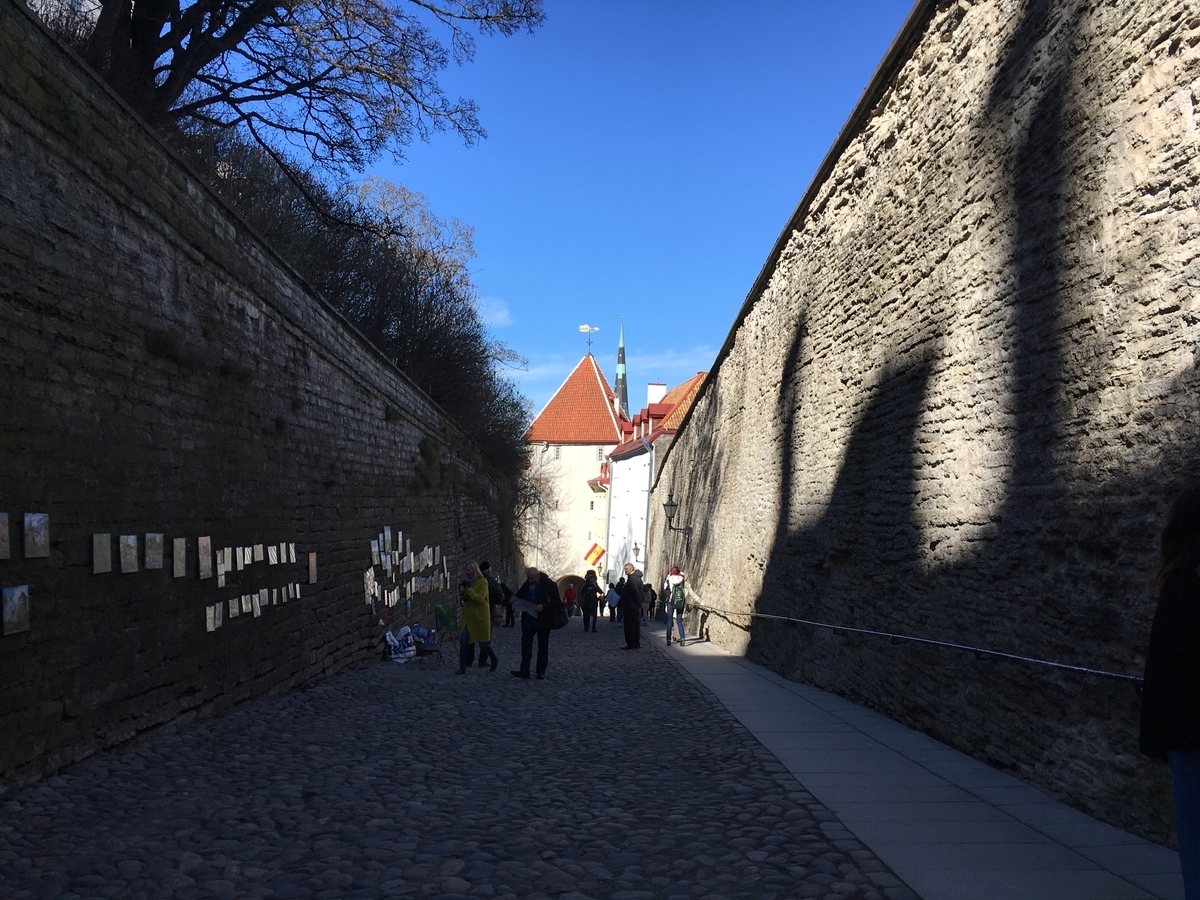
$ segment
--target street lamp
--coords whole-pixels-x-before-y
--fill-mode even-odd
[[[673,492],[669,492],[667,501],[663,505],[665,515],[667,519],[667,529],[672,532],[681,533],[686,535],[688,549],[690,550],[690,539],[692,531],[691,526],[677,527],[673,526],[673,521],[678,512],[679,506],[674,500],[673,496]]]

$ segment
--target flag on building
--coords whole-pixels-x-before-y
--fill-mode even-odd
[[[598,543],[594,543],[584,557],[585,562],[592,566],[596,566],[602,558],[606,552]]]

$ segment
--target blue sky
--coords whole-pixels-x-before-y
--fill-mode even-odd
[[[710,366],[769,251],[911,7],[907,0],[852,0],[737,3],[690,0],[546,0],[547,22],[532,35],[480,38],[474,63],[446,70],[442,82],[449,95],[474,98],[489,139],[469,149],[452,133],[411,145],[402,164],[381,160],[370,171],[424,193],[439,217],[462,219],[475,228],[474,276],[493,335],[529,359],[529,370],[515,373],[536,413],[586,350],[583,322],[600,327],[593,350],[612,381],[621,316],[625,320],[631,408],[641,408],[650,380],[675,384]]]

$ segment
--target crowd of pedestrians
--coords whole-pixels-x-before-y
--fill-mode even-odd
[[[604,589],[595,570],[589,570],[578,590],[570,582],[561,594],[555,580],[535,567],[526,568],[524,583],[514,592],[492,573],[488,561],[468,563],[459,590],[463,625],[459,641],[459,676],[474,664],[478,645],[478,666],[495,672],[499,660],[491,645],[492,616],[503,610],[504,622],[497,627],[514,627],[519,613],[521,632],[521,662],[511,673],[514,677],[544,679],[548,668],[550,632],[564,626],[577,614],[582,618],[584,633],[598,633],[598,620],[606,609],[610,623],[623,625],[624,651],[641,649],[641,628],[658,614],[665,615],[667,623],[666,643],[683,643],[686,600],[685,578],[678,565],[671,567],[660,594],[644,581],[643,573],[631,563],[624,564],[622,577]]]

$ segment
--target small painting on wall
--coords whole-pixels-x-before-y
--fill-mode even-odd
[[[138,540],[137,535],[119,535],[119,550],[121,573],[134,573],[138,571]]]
[[[111,534],[105,533],[103,534],[93,534],[93,574],[111,573],[112,569]]]
[[[204,579],[213,577],[213,566],[211,542],[211,536],[200,536],[198,539],[198,556],[199,578]]]
[[[309,584],[317,584],[317,552],[308,552],[308,572]]]
[[[173,577],[178,578],[184,577],[186,572],[186,538],[175,538],[173,541],[173,550],[172,554],[173,564]]]
[[[9,521],[7,513],[0,513],[0,559],[6,560],[10,558]]]
[[[159,533],[147,533],[145,536],[145,569],[163,569],[163,534]]]
[[[49,558],[49,513],[25,513],[24,518],[24,538],[25,558]]]
[[[2,623],[4,635],[8,635],[30,631],[30,614],[29,591],[28,585],[3,588],[2,595]]]

